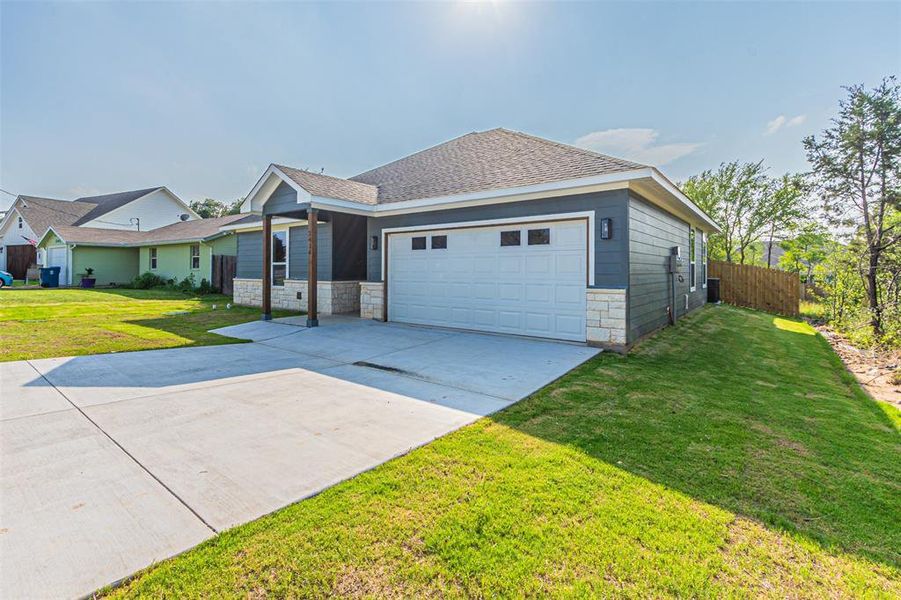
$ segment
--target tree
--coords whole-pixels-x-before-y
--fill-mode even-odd
[[[772,189],[769,204],[770,215],[766,261],[768,269],[772,264],[772,252],[777,234],[784,233],[796,227],[806,215],[804,200],[808,188],[803,175],[797,175],[785,174],[781,179],[772,183]]]
[[[240,198],[229,204],[210,198],[207,198],[201,201],[194,201],[190,203],[190,208],[203,218],[215,218],[228,215],[240,214],[240,207],[243,202],[244,198]]]
[[[721,164],[716,171],[708,170],[691,178],[682,186],[685,193],[721,227],[723,233],[711,236],[710,251],[712,255],[733,263],[736,259],[743,264],[749,259],[756,245],[767,232],[772,237],[781,230],[789,226],[802,216],[802,202],[806,189],[803,178],[798,175],[786,175],[779,179],[773,179],[767,176],[763,161],[748,163],[733,162]]]
[[[826,260],[832,241],[828,232],[818,222],[809,222],[801,227],[796,233],[781,243],[784,253],[779,260],[779,266],[785,270],[798,273],[806,283],[812,283],[814,270]]]
[[[873,90],[867,90],[861,85],[846,87],[847,98],[839,102],[839,114],[819,137],[809,136],[802,141],[818,184],[824,195],[827,215],[834,224],[841,226],[854,226],[862,235],[863,273],[870,316],[869,324],[876,338],[882,338],[884,305],[880,293],[880,272],[884,255],[901,240],[901,224],[887,222],[886,216],[892,209],[897,210],[901,200],[901,90],[894,77],[889,77]]]

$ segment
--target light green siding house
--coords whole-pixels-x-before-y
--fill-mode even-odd
[[[213,255],[235,256],[237,252],[236,235],[224,235],[214,239],[192,243],[179,243],[142,246],[139,251],[138,273],[150,272],[166,279],[180,281],[192,275],[197,285],[203,280],[212,281],[212,267]]]
[[[214,255],[236,256],[237,250],[236,236],[230,231],[220,231],[220,227],[240,219],[246,215],[233,215],[227,217],[180,222],[148,231],[133,231],[67,226],[51,227],[39,242],[38,251],[53,259],[50,264],[61,266],[60,285],[78,286],[87,269],[92,267],[96,285],[127,284],[141,273],[150,272],[177,282],[193,275],[196,286],[204,279],[212,283],[212,264]]]

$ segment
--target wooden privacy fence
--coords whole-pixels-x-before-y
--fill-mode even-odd
[[[721,300],[731,304],[792,316],[799,316],[800,282],[797,274],[774,269],[710,260],[708,278],[720,278],[720,292]]]
[[[224,295],[233,295],[233,280],[236,274],[237,257],[224,255],[212,255],[212,265],[211,282],[212,286],[220,290]]]

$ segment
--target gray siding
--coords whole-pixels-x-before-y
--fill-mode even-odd
[[[240,278],[259,279],[262,277],[262,231],[244,232],[237,234],[237,260],[236,277]]]
[[[262,275],[262,231],[242,232],[237,235],[238,246],[237,257],[237,278],[261,279]],[[307,244],[308,238],[307,227],[289,227],[289,279],[306,279],[308,270],[307,266]],[[329,223],[320,223],[318,230],[318,279],[331,280],[332,229]]]
[[[307,226],[301,227],[290,227],[289,232],[289,279],[305,280],[308,275],[308,231]],[[319,223],[317,234],[318,238],[317,257],[317,278],[322,281],[331,280],[332,276],[332,228],[330,223]]]
[[[379,236],[379,250],[367,250],[367,276],[369,281],[381,280],[381,231],[385,228],[430,225],[439,225],[447,223],[530,216],[595,210],[595,286],[610,288],[625,288],[628,284],[628,231],[626,225],[628,221],[628,193],[625,189],[564,197],[418,213],[368,219],[368,236]],[[602,218],[613,218],[613,239],[600,240],[600,222]]]
[[[264,205],[263,210],[263,214],[283,214],[293,212],[298,210],[296,190],[283,181],[279,185]]]
[[[689,224],[635,195],[629,195],[629,262],[630,266],[628,304],[629,336],[628,342],[632,342],[653,331],[668,324],[667,308],[670,304],[671,285],[667,270],[667,263],[671,246],[680,246],[685,260],[681,275],[685,281],[676,281],[676,316],[685,314],[684,294],[689,294],[689,311],[702,306],[706,300],[706,292],[699,278],[695,293],[689,292]],[[696,261],[700,260],[700,233],[696,233]]]

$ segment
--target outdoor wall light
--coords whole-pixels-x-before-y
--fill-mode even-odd
[[[370,237],[369,249],[372,250],[378,250],[378,235],[374,235]]]
[[[601,239],[611,239],[612,235],[612,218],[603,218],[601,221]]]

